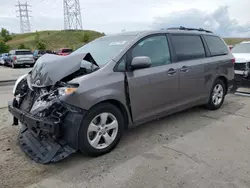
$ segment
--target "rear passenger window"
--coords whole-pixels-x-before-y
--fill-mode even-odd
[[[228,54],[228,49],[226,45],[224,43],[221,38],[214,36],[210,36],[206,35],[204,36],[210,52],[212,56],[217,56],[224,55]]]
[[[200,36],[190,35],[171,35],[172,42],[177,58],[178,61],[190,60],[195,59],[205,58],[206,56],[204,46],[202,40]]]

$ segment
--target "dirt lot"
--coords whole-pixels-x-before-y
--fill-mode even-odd
[[[108,173],[116,167],[129,161],[138,156],[145,155],[145,153],[157,147],[172,143],[179,138],[185,138],[187,134],[194,132],[214,123],[219,122],[228,116],[235,114],[247,105],[250,105],[250,98],[237,96],[233,95],[229,95],[221,109],[217,111],[208,111],[200,107],[195,108],[149,123],[128,131],[123,138],[121,142],[114,151],[104,156],[96,158],[89,158],[78,153],[59,163],[47,165],[39,165],[29,160],[20,150],[16,142],[18,131],[18,127],[11,126],[12,118],[5,107],[0,110],[0,188],[15,188],[26,187],[51,177],[59,175],[65,182],[70,181],[76,182],[83,181],[88,182],[95,178],[102,179],[103,174]],[[154,156],[148,155],[147,158],[154,158]],[[179,156],[179,153],[175,153],[174,156]],[[180,184],[178,187],[186,187]],[[238,114],[240,117],[245,115]],[[75,187],[73,186],[64,186],[67,187]]]

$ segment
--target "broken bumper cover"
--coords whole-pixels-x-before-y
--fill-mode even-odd
[[[246,76],[241,75],[239,74],[235,74],[235,77],[233,85],[234,85],[234,89],[235,87],[236,89],[240,87],[246,88],[250,88],[250,75]]]
[[[65,121],[60,123],[53,121],[47,118],[42,118],[36,117],[15,107],[9,103],[8,108],[11,114],[21,122],[21,130],[18,139],[19,145],[23,152],[27,154],[29,158],[30,158],[38,163],[46,164],[46,163],[59,161],[67,157],[78,150],[78,131],[81,124],[83,118],[83,114],[77,113],[68,113],[67,117],[64,117]]]

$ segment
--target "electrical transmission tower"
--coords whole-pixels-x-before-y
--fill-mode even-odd
[[[67,30],[82,30],[82,23],[81,12],[79,0],[63,0],[64,2],[64,29]]]
[[[31,32],[30,19],[29,21],[30,15],[29,17],[29,12],[32,12],[27,8],[31,6],[27,4],[27,0],[26,3],[22,4],[18,1],[18,5],[17,3],[16,7],[18,7],[18,8],[17,12],[19,13],[17,17],[21,18],[20,19],[20,32],[22,33],[26,33]]]

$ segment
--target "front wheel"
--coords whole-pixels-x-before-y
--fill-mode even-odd
[[[90,156],[99,156],[109,152],[117,145],[121,138],[124,130],[124,125],[125,123],[124,118],[120,110],[115,106],[111,104],[107,103],[103,103],[94,107],[88,112],[81,125],[79,133],[79,147],[80,151]]]
[[[207,103],[206,107],[211,110],[215,110],[221,107],[224,101],[225,96],[226,92],[226,90],[225,85],[223,81],[218,79],[214,84],[211,91],[210,96],[210,98],[208,104]]]

